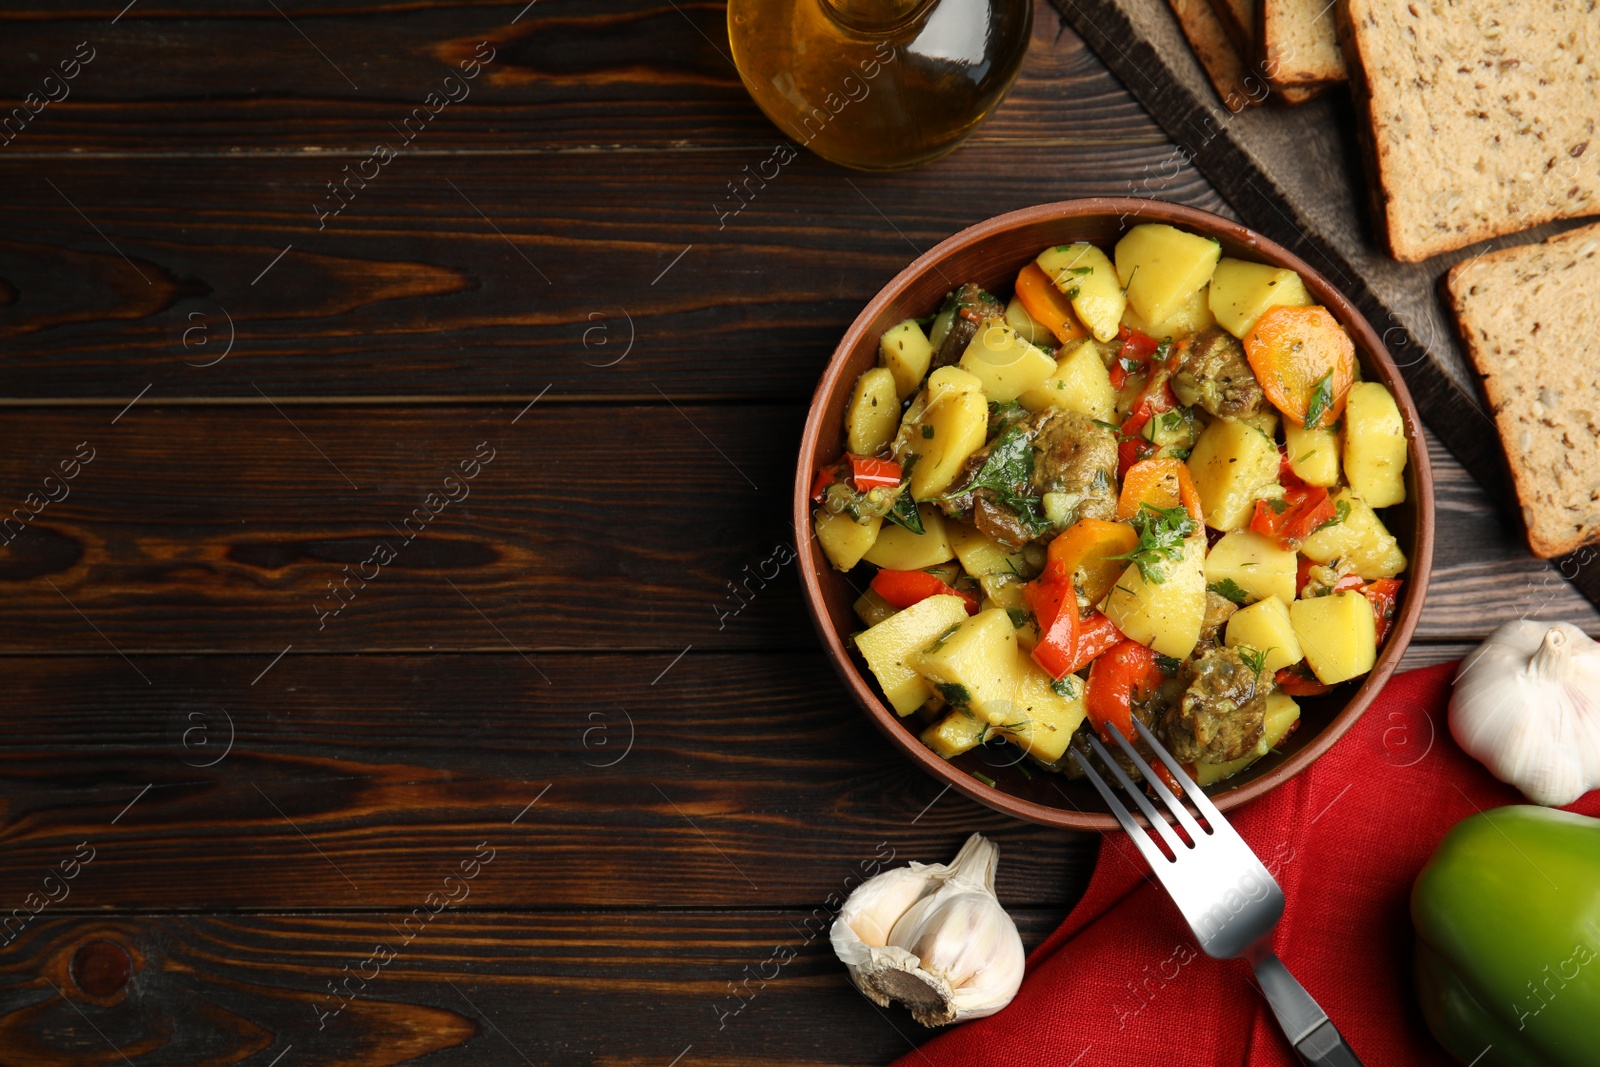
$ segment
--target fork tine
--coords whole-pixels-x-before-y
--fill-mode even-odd
[[[1159,872],[1163,865],[1171,863],[1148,835],[1140,830],[1131,813],[1085,757],[1074,748],[1070,754],[1100,794],[1124,831],[1139,850],[1153,870]]]
[[[1192,840],[1198,841],[1200,836],[1205,833],[1183,805],[1114,724],[1106,723],[1108,728],[1117,742],[1141,772],[1146,781],[1150,783],[1175,819],[1190,835]],[[1147,739],[1158,756],[1168,756],[1166,766],[1171,767],[1170,755],[1146,733]],[[1190,780],[1180,771],[1174,778],[1181,783]]]
[[[1178,782],[1182,785],[1188,798],[1214,828],[1222,819],[1222,815],[1214,805],[1160,743],[1156,739],[1146,726],[1135,718],[1134,725],[1140,734]]]
[[[1091,730],[1087,735],[1092,748],[1116,778],[1119,784],[1137,804],[1156,833],[1160,835],[1175,857],[1190,847],[1177,839],[1168,822],[1160,815],[1141,790],[1136,786]]]

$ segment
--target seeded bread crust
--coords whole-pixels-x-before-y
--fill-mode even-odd
[[[1591,344],[1596,309],[1600,307],[1600,224],[1591,224],[1535,244],[1495,251],[1457,265],[1446,276],[1450,302],[1468,352],[1481,377],[1509,463],[1532,551],[1543,559],[1563,555],[1600,540],[1600,357]]]
[[[1363,120],[1358,124],[1385,243],[1395,260],[1414,262],[1494,236],[1600,210],[1600,0],[1562,0],[1512,5],[1440,0],[1343,0],[1338,9],[1350,76]]]
[[[1300,87],[1347,80],[1346,63],[1338,40],[1333,0],[1262,0],[1260,21],[1264,68],[1275,87],[1283,88]]]

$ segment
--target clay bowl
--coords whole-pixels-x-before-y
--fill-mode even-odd
[[[1225,254],[1293,269],[1303,278],[1315,300],[1328,308],[1353,338],[1364,378],[1385,382],[1397,400],[1410,440],[1406,503],[1386,510],[1384,518],[1410,560],[1395,623],[1371,673],[1315,698],[1301,698],[1302,722],[1277,754],[1267,755],[1246,772],[1213,787],[1213,801],[1225,812],[1263,794],[1305,769],[1349,730],[1379,692],[1399,662],[1418,620],[1428,584],[1434,524],[1432,478],[1417,411],[1396,367],[1377,334],[1347,298],[1299,257],[1247,228],[1207,212],[1171,203],[1127,198],[1091,198],[1042,205],[996,217],[959,232],[915,260],[880,291],[848,328],[816,390],[799,450],[793,500],[794,528],[808,531],[813,517],[809,492],[815,470],[843,454],[843,415],[849,392],[860,373],[876,364],[878,336],[904,318],[931,314],[947,291],[968,280],[1000,293],[1009,293],[1017,271],[1045,246],[1088,240],[1108,251],[1124,231],[1142,222],[1163,222],[1220,240]],[[874,723],[911,761],[973,799],[1020,819],[1063,828],[1105,831],[1117,826],[1089,783],[1031,767],[1031,778],[1008,764],[1016,755],[985,746],[949,762],[918,741],[915,718],[903,723],[878,695],[876,684],[860,658],[845,647],[845,636],[862,627],[851,607],[872,570],[866,563],[847,576],[832,569],[813,536],[798,556],[808,608],[835,669]],[[973,770],[995,780],[992,789],[974,777]]]

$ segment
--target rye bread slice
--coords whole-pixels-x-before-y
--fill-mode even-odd
[[[1209,0],[1167,0],[1191,48],[1224,105],[1231,112],[1260,105],[1267,97],[1267,87],[1259,77],[1251,77],[1229,36],[1223,22]]]
[[[1289,88],[1345,81],[1347,76],[1344,56],[1338,40],[1333,0],[1262,0],[1260,20],[1261,49],[1264,68],[1274,87]]]
[[[1563,555],[1600,539],[1600,355],[1591,342],[1595,315],[1600,306],[1600,224],[1591,224],[1534,244],[1491,252],[1456,265],[1446,277],[1450,301],[1467,350],[1481,377],[1508,460],[1533,553],[1544,558]]]
[[[1394,259],[1410,262],[1555,219],[1600,212],[1600,7],[1595,0],[1557,0],[1536,4],[1452,4],[1442,0],[1345,0],[1340,6],[1341,32],[1362,121],[1358,123],[1385,243]]]

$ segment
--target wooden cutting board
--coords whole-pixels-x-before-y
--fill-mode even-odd
[[[1392,260],[1377,242],[1366,175],[1356,142],[1356,111],[1348,90],[1340,86],[1297,108],[1272,105],[1230,112],[1211,86],[1164,0],[1051,0],[1056,7],[1176,143],[1171,166],[1156,166],[1142,180],[1130,181],[1129,194],[1155,197],[1187,156],[1250,226],[1302,256],[1351,297],[1378,331],[1402,371],[1424,420],[1505,512],[1508,523],[1520,524],[1519,513],[1489,408],[1441,300],[1441,280],[1452,265],[1492,249],[1535,241],[1576,223],[1555,224],[1485,242],[1414,265]],[[1591,550],[1551,562],[1590,600],[1600,606],[1600,569]]]

